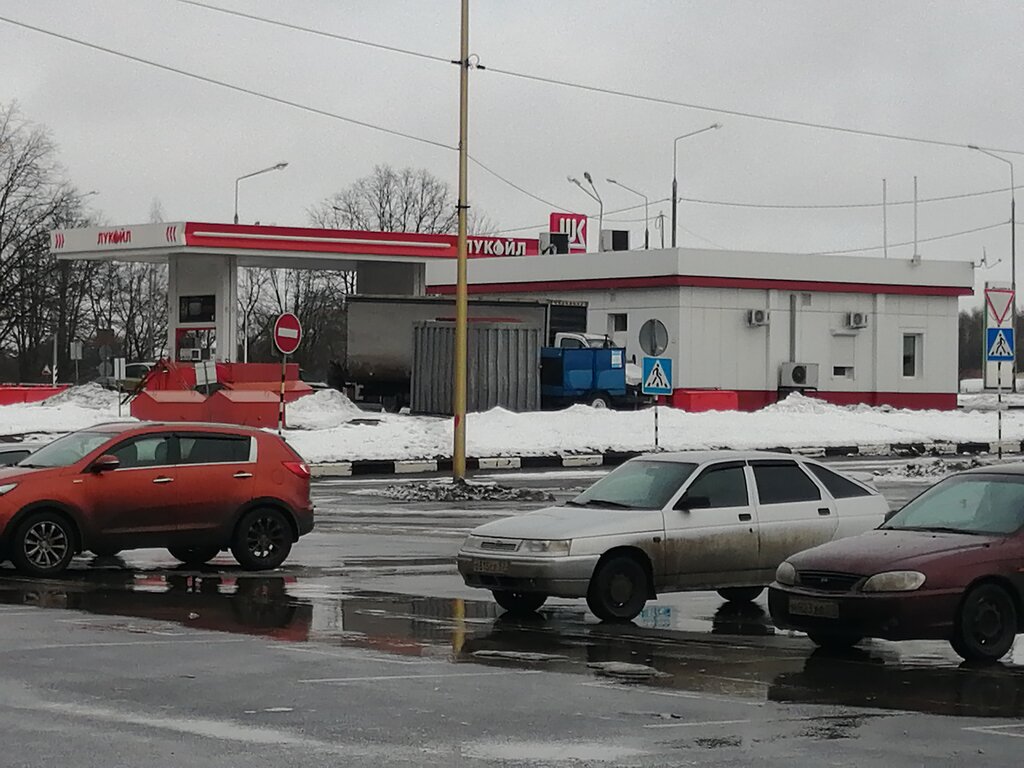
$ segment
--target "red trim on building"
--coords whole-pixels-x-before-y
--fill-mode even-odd
[[[837,405],[851,405],[864,404],[872,406],[887,405],[901,409],[924,410],[955,410],[957,406],[957,395],[953,393],[857,392],[807,391],[803,394]],[[738,408],[742,411],[754,411],[778,401],[778,392],[774,390],[737,390]],[[682,390],[676,390],[673,395],[674,398]]]
[[[881,284],[754,278],[674,275],[661,276],[581,279],[500,283],[478,283],[469,285],[469,292],[475,294],[524,293],[544,293],[562,291],[617,290],[669,287],[735,288],[757,290],[782,290],[814,292],[947,296],[951,297],[973,295],[971,287]],[[428,288],[428,292],[442,295],[455,294],[455,285],[435,285]]]

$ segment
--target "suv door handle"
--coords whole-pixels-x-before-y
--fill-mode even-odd
[[[831,514],[831,510],[829,508],[825,507],[826,508],[818,508],[818,514],[821,516],[827,516]]]
[[[744,521],[744,522],[752,520],[752,515],[749,513],[740,513],[738,516],[740,521]]]
[[[245,479],[254,477],[252,473],[244,472],[237,472],[232,476],[236,479]]]
[[[155,484],[163,484],[173,482],[173,478],[167,477],[158,477],[151,481]]]

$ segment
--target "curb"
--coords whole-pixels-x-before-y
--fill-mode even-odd
[[[1000,442],[956,442],[927,442],[807,447],[778,447],[765,450],[805,456],[811,458],[836,458],[852,456],[871,457],[906,457],[972,455],[998,453]],[[614,451],[605,453],[467,458],[467,470],[499,470],[577,468],[607,466],[617,466],[627,460],[649,452],[633,451]],[[349,477],[375,475],[413,475],[450,471],[453,465],[450,457],[432,460],[366,460],[314,464],[310,467],[313,478]],[[1002,441],[1003,453],[1024,453],[1024,441]]]

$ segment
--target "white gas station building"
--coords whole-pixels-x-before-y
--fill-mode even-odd
[[[781,393],[802,389],[835,404],[866,403],[911,408],[955,409],[958,387],[958,297],[973,294],[973,263],[798,254],[679,249],[554,254],[525,258],[488,258],[469,262],[470,296],[562,299],[588,302],[588,332],[608,335],[632,357],[664,355],[673,359],[675,392],[716,389],[734,391],[740,409],[755,409],[776,401]],[[454,265],[436,262],[427,268],[428,291],[454,293]]]

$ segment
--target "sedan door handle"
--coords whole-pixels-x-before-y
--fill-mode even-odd
[[[253,473],[243,472],[237,472],[232,476],[236,479],[247,479],[253,477]]]
[[[173,482],[173,478],[167,477],[158,477],[151,481],[155,484],[163,484]]]
[[[827,516],[831,514],[831,510],[828,508],[818,508],[818,514],[821,516]]]
[[[744,521],[744,522],[752,520],[752,515],[749,513],[740,513],[738,517],[740,521]]]

